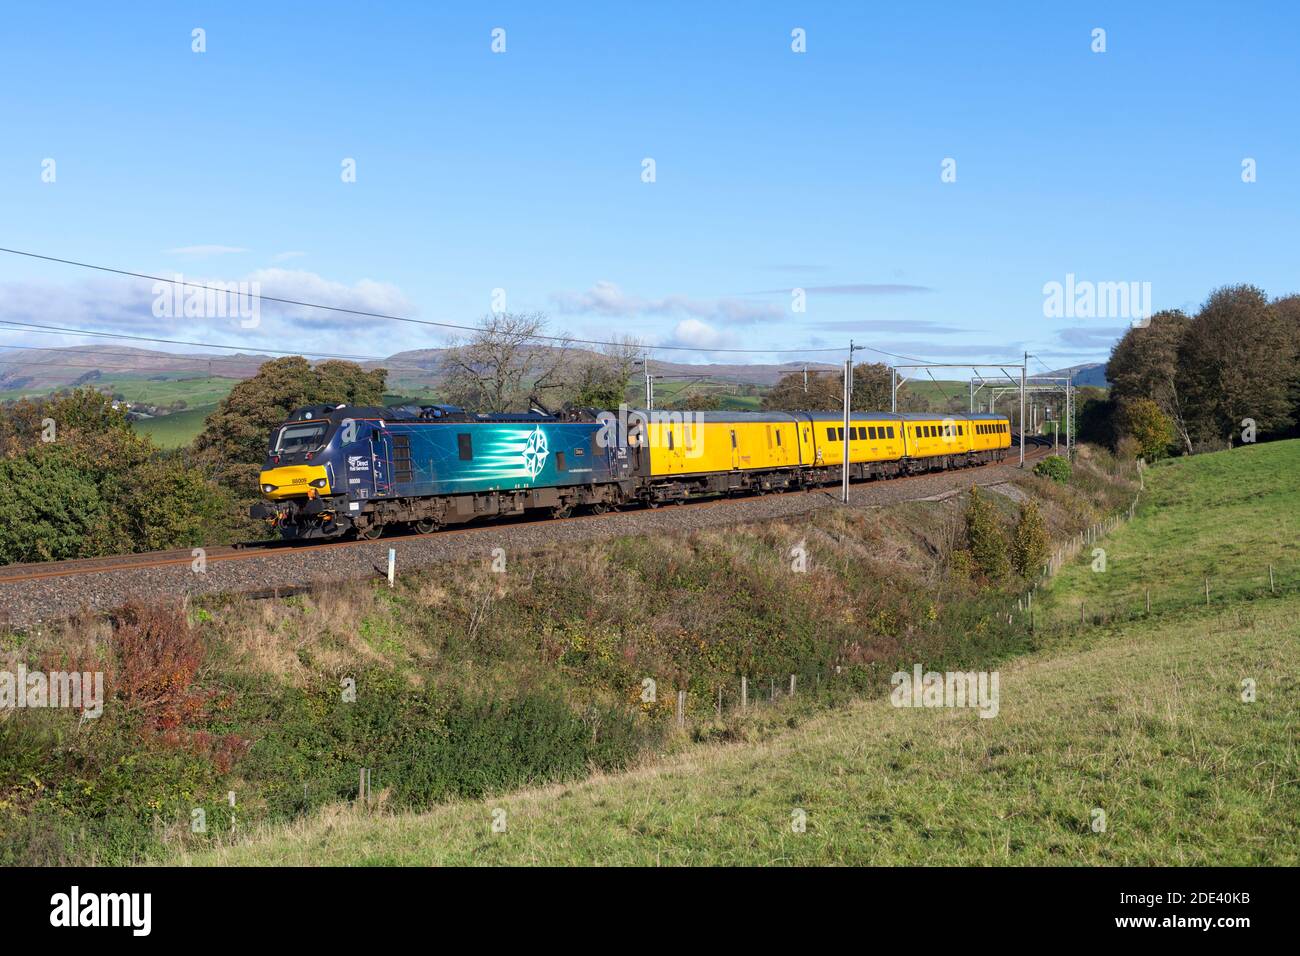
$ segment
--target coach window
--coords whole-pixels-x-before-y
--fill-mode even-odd
[[[564,452],[557,452],[555,456],[555,463],[557,471],[563,472],[568,470]]]
[[[459,459],[465,461],[472,460],[473,456],[472,445],[472,435],[464,432],[457,435]]]
[[[670,426],[666,431],[667,437],[667,446],[670,451],[674,450],[674,437],[673,430]]]
[[[827,427],[827,436],[828,440],[835,440],[835,428],[831,427]]]
[[[779,448],[781,445],[781,432],[778,427],[775,432],[775,436],[776,444]]]

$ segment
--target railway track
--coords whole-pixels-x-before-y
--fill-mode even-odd
[[[838,496],[838,484],[774,494],[708,498],[671,505],[658,509],[631,508],[600,515],[576,515],[560,519],[529,515],[497,519],[487,523],[450,528],[427,535],[411,532],[394,532],[378,540],[344,540],[307,544],[276,541],[253,542],[202,549],[202,560],[208,565],[287,557],[300,558],[311,553],[349,549],[372,549],[393,541],[446,539],[488,535],[500,536],[506,529],[535,525],[556,526],[608,521],[619,515],[643,514],[648,516],[665,512],[689,512],[728,507],[769,497],[794,498],[801,496]],[[68,578],[91,577],[99,574],[187,567],[193,565],[199,556],[191,548],[165,551],[14,565],[0,567],[0,590],[9,585]],[[933,472],[853,484],[854,489],[870,488],[881,484],[898,485],[946,476],[976,473],[992,468],[1016,467],[1011,461],[948,472]],[[1026,464],[1051,453],[1050,441],[1029,439],[1026,449]]]

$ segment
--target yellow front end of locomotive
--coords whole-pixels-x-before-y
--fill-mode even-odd
[[[282,500],[288,498],[330,494],[330,486],[326,468],[322,465],[289,465],[262,471],[259,477],[259,489],[264,497],[273,500]]]

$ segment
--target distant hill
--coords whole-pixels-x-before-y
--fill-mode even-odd
[[[181,354],[119,346],[77,347],[42,350],[0,350],[0,391],[41,392],[88,383],[101,379],[208,376],[239,380],[251,377],[270,356],[258,354],[219,355]],[[777,364],[691,364],[651,359],[651,372],[669,377],[704,376],[714,381],[769,386],[775,385],[783,374],[802,370],[806,363],[792,362]],[[406,386],[434,387],[440,380],[444,348],[401,351],[382,360],[360,363],[368,368],[389,367],[391,381]],[[835,371],[839,366],[823,363],[807,363],[810,371]],[[574,358],[595,354],[579,349],[573,349]]]
[[[1078,386],[1093,386],[1103,388],[1110,388],[1110,383],[1106,377],[1106,363],[1086,363],[1047,373],[1053,377],[1062,377],[1069,376],[1073,385]]]
[[[77,346],[68,348],[33,350],[0,349],[0,391],[20,390],[36,392],[95,382],[99,378],[139,377],[148,378],[156,376],[168,378],[208,376],[236,379],[250,378],[270,356],[258,354],[213,355],[179,354],[120,346]]]

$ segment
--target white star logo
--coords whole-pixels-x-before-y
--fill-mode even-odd
[[[540,427],[536,427],[533,433],[529,436],[523,452],[523,464],[531,479],[535,479],[542,469],[549,452],[545,434],[541,431]]]

